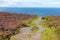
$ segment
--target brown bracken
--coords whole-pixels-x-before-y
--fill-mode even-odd
[[[22,14],[11,13],[5,12],[0,12],[0,40],[9,40],[9,37],[14,34],[18,32],[17,27],[19,26],[17,25],[20,25],[24,20],[28,20],[29,18],[33,18],[37,16],[35,15]],[[16,30],[17,32],[15,32]]]

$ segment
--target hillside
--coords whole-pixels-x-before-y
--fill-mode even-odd
[[[23,14],[19,13],[21,14],[14,13],[2,12],[0,12],[0,40],[60,40],[60,16],[42,16],[42,17],[35,15]]]
[[[0,40],[8,40],[10,39],[6,39],[10,37],[8,36],[18,33],[18,28],[19,28],[24,26],[25,28],[27,25],[25,24],[30,23],[31,23],[31,20],[33,20],[38,17],[35,15],[22,14],[11,13],[5,12],[0,12]],[[15,31],[16,31],[16,32],[15,33]]]

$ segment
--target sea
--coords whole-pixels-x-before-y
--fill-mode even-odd
[[[60,8],[43,8],[39,7],[37,8],[33,7],[35,8],[31,7],[33,8],[29,7],[28,8],[26,7],[0,7],[0,12],[7,12],[20,14],[32,14],[40,16],[60,16]]]

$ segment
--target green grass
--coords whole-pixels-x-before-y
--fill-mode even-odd
[[[23,24],[30,26],[28,27],[37,26],[34,22],[39,18],[38,16],[35,18],[33,18],[29,20],[25,21],[25,23]]]
[[[58,40],[58,38],[55,32],[55,28],[49,28],[45,27],[43,33],[42,31],[41,40]]]
[[[41,36],[41,40],[58,40],[57,31],[56,30],[56,26],[54,25],[50,25],[54,22],[56,21],[54,20],[52,20],[51,17],[47,16],[48,17],[42,17],[41,25],[44,27],[44,31],[43,31]],[[60,38],[59,37],[59,39],[60,39]]]

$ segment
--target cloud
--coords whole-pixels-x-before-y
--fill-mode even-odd
[[[60,7],[60,0],[0,0],[0,7]]]

